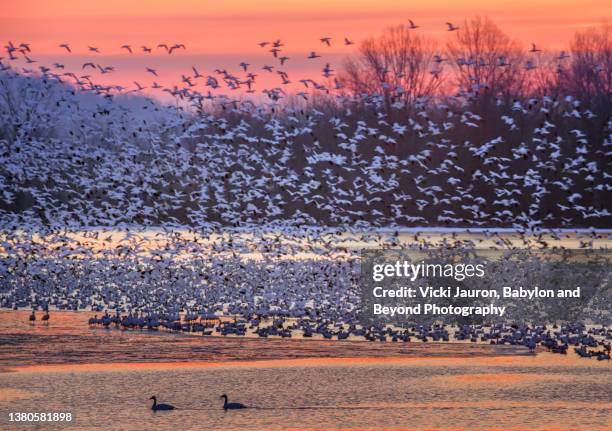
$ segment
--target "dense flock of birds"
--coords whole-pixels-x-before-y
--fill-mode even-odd
[[[452,340],[456,342],[487,343],[494,345],[525,346],[533,353],[539,345],[551,353],[566,354],[572,345],[574,352],[582,358],[595,358],[599,360],[610,360],[612,340],[612,329],[606,326],[588,327],[581,325],[564,325],[560,327],[555,324],[550,327],[543,325],[506,325],[502,324],[454,325],[438,324],[413,326],[401,329],[386,325],[376,325],[370,326],[312,317],[291,319],[284,315],[276,315],[270,320],[266,314],[221,321],[216,315],[208,313],[185,315],[183,321],[179,316],[175,316],[176,320],[161,320],[155,315],[112,315],[107,312],[100,318],[94,316],[88,320],[89,326],[115,327],[155,331],[160,329],[176,332],[197,333],[206,336],[216,335],[225,336],[232,335],[239,336],[256,335],[263,338],[272,337],[291,338],[295,335],[304,338],[321,338],[327,340],[335,339],[339,340],[358,339],[383,342],[448,342]]]
[[[221,68],[206,76],[194,65],[178,86],[166,87],[154,81],[150,88],[164,91],[175,100],[170,105],[146,96],[139,81],[133,88],[95,83],[96,78],[116,71],[94,59],[101,50],[89,45],[92,60],[84,63],[81,71],[67,71],[63,64],[41,65],[31,44],[7,42],[7,58],[0,58],[0,224],[1,228],[0,307],[45,309],[52,309],[93,310],[101,314],[88,323],[98,326],[244,336],[315,337],[342,339],[357,337],[372,341],[446,341],[451,339],[544,347],[561,354],[574,345],[578,355],[609,359],[611,332],[607,327],[467,325],[452,328],[442,325],[397,328],[359,325],[358,248],[364,245],[431,248],[432,243],[417,234],[403,242],[395,231],[408,226],[485,228],[483,236],[501,249],[516,246],[486,227],[512,227],[525,248],[551,247],[563,235],[551,230],[547,237],[538,232],[548,228],[610,226],[610,155],[612,120],[573,95],[536,95],[515,99],[489,94],[481,84],[452,95],[418,98],[410,107],[399,96],[404,90],[396,87],[385,94],[348,94],[337,72],[316,49],[305,57],[323,62],[322,79],[302,78],[303,90],[293,94],[283,88],[292,81],[282,68],[288,61],[282,40],[260,43],[275,63],[262,69],[279,76],[281,87],[262,90],[256,97],[226,96],[221,91],[255,92],[255,67],[242,61],[236,73]],[[156,49],[172,54],[187,49],[184,43],[140,47],[144,56]],[[468,247],[477,244],[450,235],[435,246]],[[603,236],[594,230],[580,239],[584,248]],[[324,50],[336,41],[323,36],[319,42]],[[147,66],[145,73],[157,80],[159,71]],[[73,46],[64,42],[58,46],[69,56]],[[124,44],[125,55],[135,55],[136,47]],[[465,67],[477,67],[478,60],[464,58]],[[462,30],[447,22],[450,33]],[[346,37],[341,43],[348,46],[355,42]],[[386,84],[387,72],[379,78]]]
[[[577,354],[607,359],[612,330],[606,326],[562,325],[508,325],[492,321],[475,324],[423,324],[400,328],[382,323],[364,323],[360,312],[361,298],[359,277],[361,247],[411,250],[463,249],[468,252],[481,248],[509,251],[523,248],[538,250],[564,247],[567,233],[540,235],[483,232],[479,235],[444,234],[440,237],[416,233],[347,232],[342,230],[286,228],[272,231],[212,231],[207,234],[190,231],[136,230],[111,231],[93,230],[80,233],[57,232],[49,235],[14,233],[4,239],[2,246],[6,254],[0,265],[0,308],[44,310],[43,321],[49,320],[49,310],[89,310],[95,313],[87,323],[94,328],[172,332],[208,336],[303,338],[405,342],[428,342],[465,341],[526,346],[534,350],[538,344],[553,352],[565,354],[569,346],[575,346]],[[605,234],[585,233],[577,235],[576,243],[589,251],[597,248],[598,241],[608,241]],[[606,309],[597,309],[588,315],[604,312],[602,322],[606,321]],[[32,311],[31,320],[35,323],[41,316]]]
[[[169,106],[144,95],[128,97],[125,88],[95,83],[96,76],[114,72],[114,67],[97,64],[98,47],[88,46],[94,60],[83,65],[86,76],[64,70],[61,65],[41,66],[30,43],[8,43],[0,76],[0,219],[5,230],[44,226],[73,228],[127,224],[187,226],[206,229],[212,226],[258,226],[280,220],[294,226],[315,225],[363,227],[413,226],[514,227],[518,229],[544,227],[606,227],[610,225],[610,166],[612,117],[572,95],[539,95],[513,99],[485,92],[481,85],[444,96],[419,98],[410,106],[398,96],[404,89],[393,89],[387,94],[353,94],[333,90],[311,79],[304,79],[305,90],[292,96],[280,88],[263,90],[256,98],[224,95],[221,91],[243,84],[245,78],[223,70],[217,70],[226,86],[213,93],[200,89],[219,79],[201,74],[195,66],[192,76],[183,76],[183,86],[177,89],[163,88],[177,98]],[[282,40],[260,43],[280,65],[286,60]],[[167,54],[186,49],[184,43],[158,45]],[[239,70],[248,77],[253,66],[242,62]],[[479,67],[477,63],[463,59],[460,67]],[[319,42],[324,48],[334,42],[325,36]],[[129,56],[134,48],[126,44],[121,49]],[[387,72],[379,78],[383,84],[391,78]],[[71,52],[70,44],[61,44],[63,52]],[[16,66],[22,62],[40,69]],[[462,30],[449,23],[449,31]],[[155,76],[158,72],[148,67],[148,74]],[[539,50],[534,45],[530,51],[535,56]],[[317,51],[307,57],[318,58]]]

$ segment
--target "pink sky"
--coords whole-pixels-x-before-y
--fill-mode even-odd
[[[192,74],[191,65],[196,66],[203,75],[210,74],[217,67],[237,72],[240,61],[251,63],[262,81],[268,73],[260,69],[265,64],[278,65],[269,52],[257,46],[259,41],[281,39],[284,43],[284,54],[291,57],[285,69],[293,82],[307,76],[322,80],[320,71],[328,61],[335,68],[340,67],[342,58],[356,47],[341,44],[345,36],[357,42],[391,25],[406,23],[410,18],[420,26],[419,31],[443,42],[449,37],[444,22],[449,21],[459,24],[465,19],[477,15],[488,15],[509,35],[528,47],[532,41],[544,48],[563,50],[576,30],[599,24],[612,15],[612,2],[599,0],[568,1],[564,0],[477,0],[347,1],[296,0],[292,1],[262,0],[251,2],[233,0],[215,1],[189,0],[161,1],[157,0],[139,1],[107,0],[99,2],[72,0],[47,1],[39,0],[4,0],[0,13],[0,39],[14,43],[29,42],[32,47],[31,57],[38,62],[29,66],[50,65],[55,62],[65,64],[66,68],[78,72],[85,61],[115,66],[118,72],[95,78],[100,82],[131,85],[135,79],[148,86],[155,80],[162,84],[179,84],[181,74]],[[140,52],[131,56],[119,48],[124,42],[136,47],[143,45],[154,47],[163,42],[170,44],[180,42],[188,48],[170,56],[157,49],[151,56]],[[306,60],[307,53],[313,50],[323,55],[319,60]],[[325,46],[318,39],[324,36],[332,36],[332,47]],[[270,74],[265,85],[278,86],[281,82]],[[57,44],[69,42],[74,52],[70,55]],[[157,79],[145,71],[145,67],[154,67],[160,75]],[[100,47],[101,55],[87,52],[87,45]]]

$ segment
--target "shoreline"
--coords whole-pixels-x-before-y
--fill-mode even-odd
[[[399,341],[375,342],[358,339],[329,340],[322,337],[308,338],[296,336],[292,338],[224,335],[203,336],[197,333],[176,333],[163,330],[155,331],[94,327],[87,325],[87,318],[95,314],[90,311],[73,311],[63,310],[53,312],[49,323],[28,324],[27,319],[28,311],[0,310],[0,373],[27,370],[68,370],[132,368],[187,367],[291,366],[302,365],[380,363],[433,363],[446,360],[456,363],[474,364],[480,361],[504,362],[508,358],[538,362],[545,357],[547,363],[578,364],[592,362],[573,355],[571,360],[558,359],[560,355],[550,355],[540,345],[533,354],[523,345],[498,344],[453,340],[446,342],[416,340],[408,342]]]

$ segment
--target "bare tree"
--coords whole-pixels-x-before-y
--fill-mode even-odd
[[[488,93],[497,96],[515,97],[521,92],[523,85],[522,77],[526,70],[525,56],[519,46],[505,34],[487,17],[477,17],[465,21],[455,33],[452,38],[447,44],[448,55],[454,69],[457,83],[463,91],[474,93]]]
[[[593,27],[581,32],[576,33],[571,44],[571,63],[567,72],[563,77],[563,82],[569,92],[583,100],[609,100],[612,93],[612,25],[605,23],[598,27]]]
[[[442,83],[439,77],[440,69],[434,62],[434,54],[437,46],[434,41],[418,34],[403,25],[387,28],[381,35],[368,38],[361,43],[358,53],[346,61],[344,70],[340,77],[342,82],[348,90],[356,94],[364,93],[384,96],[387,103],[402,101],[409,109],[419,97],[427,97],[433,95]]]
[[[569,64],[566,59],[566,52],[562,51],[559,53],[548,51],[541,52],[539,51],[529,56],[528,60],[532,69],[528,70],[525,77],[524,89],[527,93],[527,95],[541,97],[547,96],[555,98],[560,97],[563,93],[563,89],[561,85],[562,76],[566,73],[566,69]]]

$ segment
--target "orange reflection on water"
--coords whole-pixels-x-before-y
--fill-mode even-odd
[[[595,367],[605,367],[610,364],[597,361],[585,360],[573,355],[565,356],[545,353],[532,356],[497,356],[465,357],[428,357],[424,356],[408,357],[359,357],[313,358],[250,360],[235,360],[227,362],[219,361],[186,361],[93,363],[71,364],[32,365],[11,367],[11,370],[22,372],[68,372],[85,371],[98,372],[102,371],[157,370],[195,368],[243,367],[256,368],[327,366],[347,366],[390,365],[424,367],[464,366],[468,367],[487,366],[531,366],[536,367],[565,366],[590,368]],[[439,377],[458,381],[513,382],[532,380],[543,380],[554,377],[543,374],[532,374],[496,373],[492,374],[466,374]]]
[[[491,382],[512,384],[522,382],[531,382],[540,380],[555,380],[557,381],[562,377],[558,375],[515,373],[493,373],[491,374],[466,374],[450,376],[441,376],[440,379],[445,379],[462,382],[487,383]],[[563,376],[564,379],[567,376]]]

